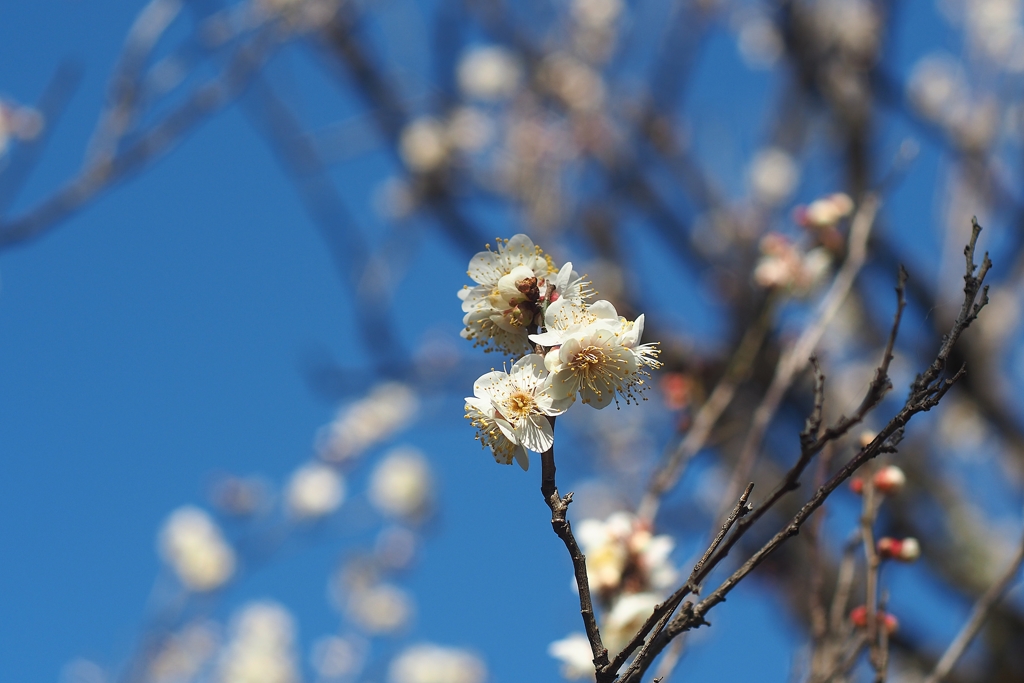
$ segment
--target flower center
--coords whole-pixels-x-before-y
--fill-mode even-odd
[[[511,417],[517,420],[528,416],[535,412],[536,402],[532,394],[519,389],[510,395],[508,401],[508,407]]]
[[[598,372],[602,366],[606,364],[607,360],[603,350],[594,346],[589,346],[577,352],[568,363],[568,367],[576,374],[585,377],[589,377]]]

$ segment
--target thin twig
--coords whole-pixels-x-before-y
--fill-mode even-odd
[[[608,651],[603,645],[599,629],[595,617],[586,566],[586,559],[572,533],[571,526],[566,517],[568,507],[572,500],[572,491],[564,496],[559,495],[556,483],[556,467],[554,457],[554,446],[541,454],[542,464],[542,475],[541,492],[552,513],[551,525],[555,533],[564,543],[572,559],[576,581],[579,590],[580,610],[587,636],[590,642],[594,659],[595,669],[602,669],[608,665]],[[548,417],[553,430],[555,417]]]
[[[755,411],[750,429],[742,447],[725,499],[732,501],[742,482],[748,480],[755,464],[765,432],[798,371],[802,369],[813,352],[828,326],[845,301],[866,258],[867,244],[879,206],[880,201],[875,194],[865,196],[851,223],[848,255],[821,304],[814,320],[801,334],[795,344],[783,354],[777,365],[774,377],[762,401]]]
[[[697,579],[700,575],[706,562],[713,554],[734,524],[750,510],[748,503],[754,484],[750,482],[717,535],[693,569],[686,583],[664,602],[656,607],[652,614],[625,647],[605,669],[598,672],[598,681],[613,680],[618,671],[632,653],[645,640],[650,632],[651,637],[636,658],[633,665],[644,659],[644,655],[655,638],[662,630],[675,609],[686,595],[699,592]],[[631,666],[622,677],[626,679],[633,671],[635,666]]]
[[[702,449],[718,420],[731,403],[738,387],[748,376],[769,329],[774,300],[770,296],[764,303],[754,324],[748,328],[730,361],[725,373],[716,385],[707,401],[702,405],[685,437],[657,469],[637,510],[637,517],[651,523],[657,512],[661,498],[679,479],[691,459]]]
[[[982,283],[991,266],[987,253],[983,259],[980,271],[973,259],[981,227],[973,220],[972,238],[965,249],[966,265],[964,300],[960,314],[943,340],[936,358],[928,369],[912,383],[910,393],[904,405],[882,430],[808,500],[787,524],[697,605],[683,609],[654,641],[633,677],[622,679],[622,683],[634,682],[671,640],[679,634],[707,623],[704,616],[715,606],[725,601],[727,595],[768,557],[792,537],[798,534],[802,526],[836,489],[845,482],[864,464],[883,453],[892,453],[910,419],[938,404],[951,387],[962,377],[966,369],[962,367],[949,378],[941,378],[954,344],[988,302],[987,289]],[[761,515],[756,508],[705,565],[701,573],[705,576],[726,557],[749,521]]]
[[[967,621],[937,663],[930,675],[925,679],[924,683],[940,683],[952,670],[992,612],[994,608],[1017,575],[1024,560],[1024,539],[1022,539],[1016,555],[1002,575],[988,588],[975,604]]]

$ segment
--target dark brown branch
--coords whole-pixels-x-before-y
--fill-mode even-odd
[[[559,494],[556,483],[556,467],[554,457],[554,446],[541,454],[542,466],[541,492],[552,513],[551,525],[555,533],[564,543],[572,560],[577,585],[579,590],[580,610],[587,636],[590,642],[594,658],[595,669],[600,670],[608,665],[608,652],[603,644],[595,616],[586,567],[586,559],[573,535],[570,524],[566,517],[568,507],[572,500],[573,493],[569,492],[564,497]],[[549,420],[553,430],[555,421],[553,416]]]
[[[631,640],[607,667],[598,673],[598,682],[614,680],[618,671],[633,652],[647,637],[649,633],[654,633],[636,658],[633,665],[623,675],[624,679],[633,673],[636,663],[644,660],[644,656],[654,639],[663,629],[672,613],[687,594],[700,592],[697,581],[706,562],[713,554],[734,524],[750,510],[748,503],[754,484],[750,482],[717,535],[695,566],[686,583],[664,602],[659,604]]]
[[[727,595],[760,564],[788,540],[799,533],[801,527],[824,502],[833,491],[849,479],[861,466],[881,454],[894,452],[905,427],[914,415],[929,410],[937,404],[953,384],[963,376],[965,369],[961,367],[953,376],[945,379],[941,376],[953,346],[987,302],[987,288],[983,288],[983,281],[992,265],[986,253],[979,271],[973,260],[977,240],[981,229],[975,219],[971,239],[965,250],[967,264],[964,291],[964,300],[960,314],[943,340],[935,360],[930,367],[913,382],[910,393],[903,407],[870,443],[866,445],[807,501],[788,523],[726,579],[707,597],[691,609],[683,609],[654,641],[647,653],[647,660],[638,667],[636,676],[622,679],[623,683],[636,680],[664,647],[679,634],[707,623],[704,617],[711,609],[725,600]],[[706,576],[727,554],[738,538],[768,508],[761,506],[739,524],[736,531],[706,565],[702,572]],[[781,496],[780,492],[793,475],[799,476],[800,464],[805,459],[802,453],[801,459],[768,501]],[[887,344],[886,356],[881,367],[887,367],[891,349]],[[884,374],[876,372],[876,380]],[[897,323],[901,311],[897,311]]]

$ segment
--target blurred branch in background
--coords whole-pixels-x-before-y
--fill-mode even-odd
[[[447,341],[409,342],[407,327],[455,319],[454,297],[410,318],[404,280],[443,268],[439,251],[463,262],[498,234],[525,233],[587,279],[620,317],[661,342],[660,363],[640,410],[575,414],[559,420],[561,479],[579,484],[575,498],[555,488],[553,448],[542,453],[544,495],[574,566],[585,630],[550,645],[566,677],[623,683],[685,670],[694,641],[681,642],[756,567],[765,580],[755,588],[785,604],[809,645],[795,660],[793,680],[1023,680],[1024,662],[1009,644],[1024,638],[1024,607],[1016,597],[998,603],[1021,563],[1010,558],[1021,520],[1002,520],[998,510],[1020,501],[1024,467],[1024,414],[1019,403],[1024,196],[1018,196],[1024,103],[1011,85],[1024,69],[1024,17],[1013,0],[942,0],[933,8],[893,6],[868,0],[641,2],[585,0],[540,5],[452,0],[433,5],[296,0],[150,0],[130,27],[78,166],[62,185],[25,197],[26,185],[80,80],[75,67],[61,67],[35,106],[1,102],[0,252],[53,233],[105,192],[152,167],[236,103],[275,157],[323,241],[355,313],[345,323],[366,357],[336,365],[333,348],[309,364],[312,388],[343,405],[286,484],[237,473],[220,480],[211,498],[216,515],[188,506],[170,515],[159,546],[170,573],[157,581],[150,618],[131,657],[103,668],[105,680],[293,683],[301,678],[293,616],[276,602],[244,605],[222,626],[223,589],[279,556],[292,543],[330,537],[347,556],[328,584],[343,626],[314,647],[315,680],[405,683],[481,683],[489,674],[477,654],[404,641],[416,600],[398,582],[437,523],[430,459],[410,443],[421,421],[459,429],[425,408],[469,395],[477,359]],[[951,603],[976,603],[975,612],[943,656],[925,611],[899,591],[909,582],[940,585]],[[496,284],[491,295],[537,330],[554,299],[522,301]],[[373,508],[371,541],[353,519],[353,487],[365,487]],[[976,214],[987,226],[997,265],[975,263]],[[923,18],[952,28],[954,48],[920,34]],[[955,308],[960,246],[969,241],[963,304]],[[282,61],[322,93],[303,102]],[[895,318],[881,293],[898,271]],[[887,395],[893,384],[911,386],[905,401]],[[714,571],[726,573],[706,596],[699,593]],[[798,494],[815,456],[814,487]],[[371,179],[372,197],[348,181]],[[988,302],[973,334],[958,339]],[[551,566],[550,581],[562,582],[565,566]],[[695,567],[682,585],[675,568]],[[922,556],[915,568],[887,569]],[[751,490],[770,492],[750,505]]]

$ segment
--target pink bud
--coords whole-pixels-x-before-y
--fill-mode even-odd
[[[899,493],[904,488],[906,481],[906,477],[903,471],[897,466],[890,465],[876,472],[873,478],[874,487],[883,494],[892,495]]]
[[[894,633],[899,628],[899,623],[895,616],[891,614],[883,612],[878,612],[876,616],[878,624],[885,629],[888,634]],[[862,605],[853,609],[850,614],[851,623],[857,628],[866,628],[867,624],[867,610],[866,606]]]
[[[857,495],[862,495],[864,482],[861,478],[851,478],[849,485],[850,489]]]
[[[904,562],[914,562],[920,557],[920,546],[916,538],[910,537],[901,540],[888,537],[883,537],[877,541],[877,551],[882,558],[889,559],[895,559]]]

